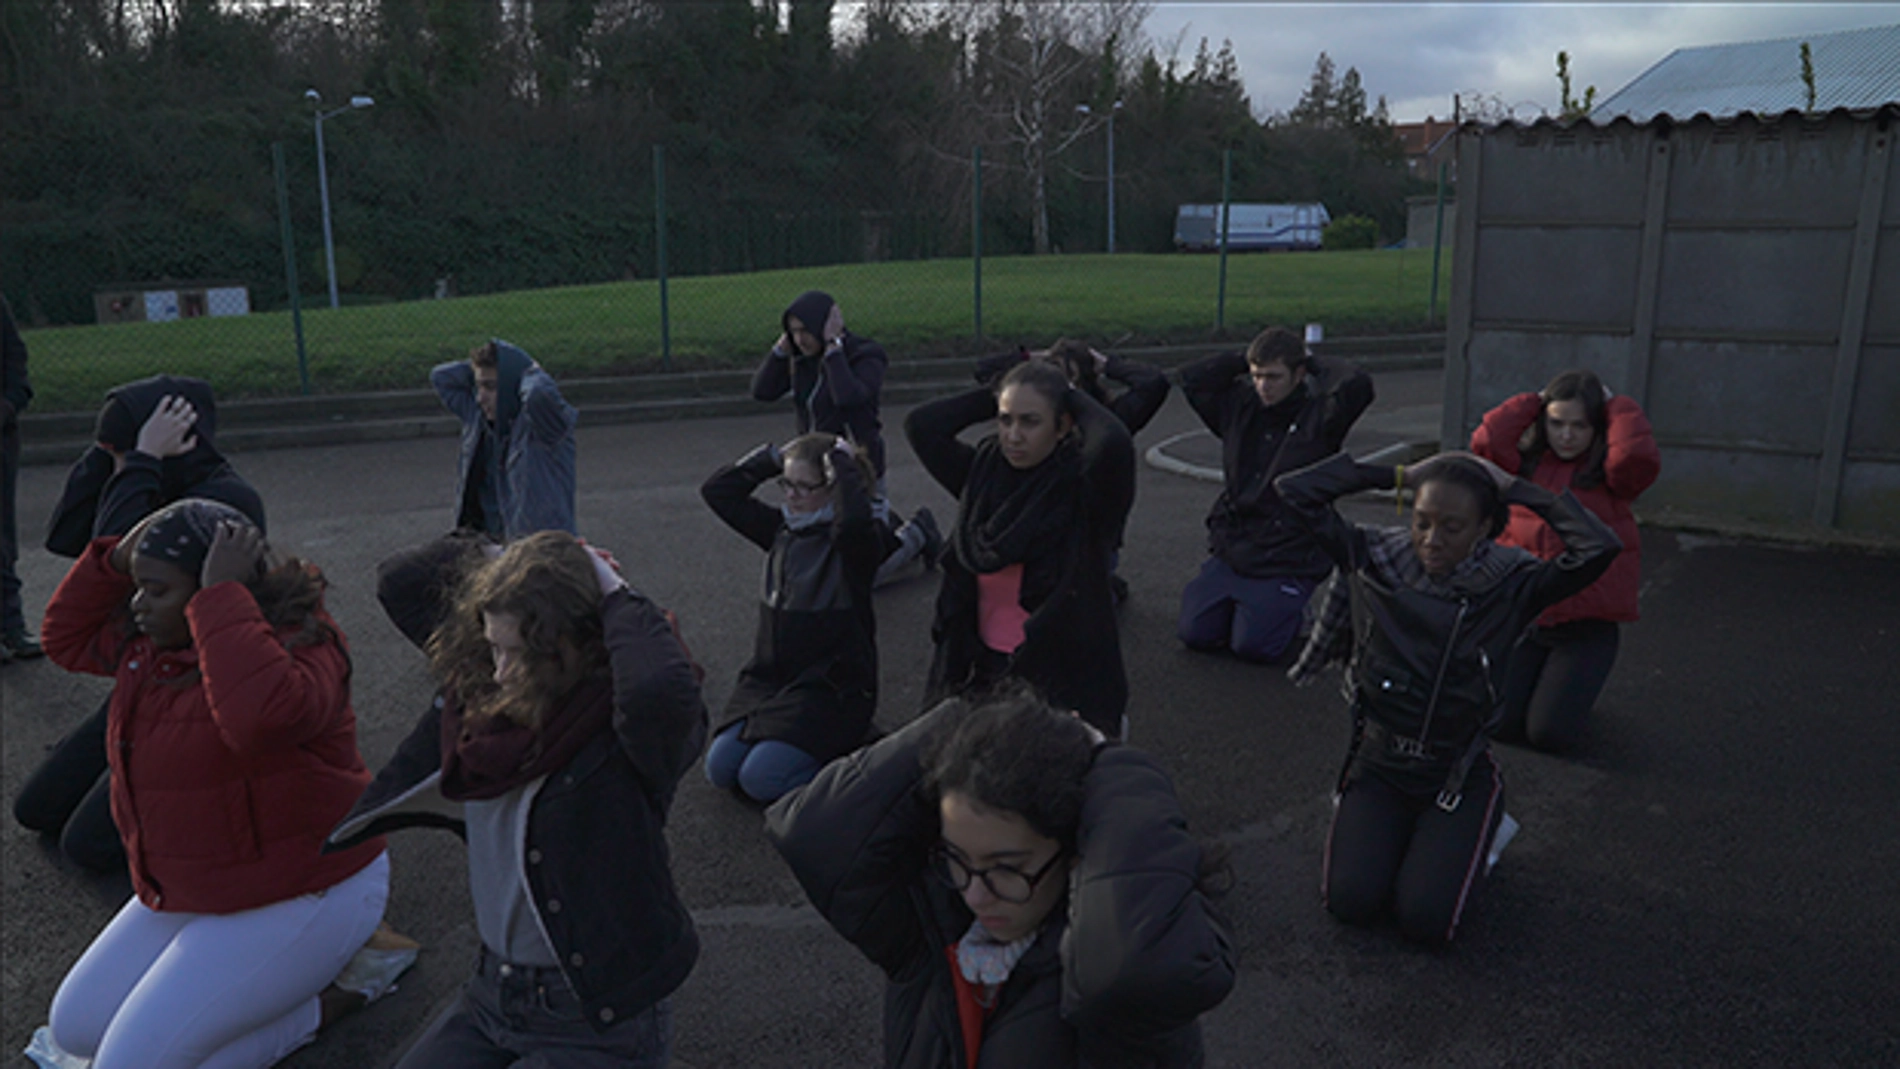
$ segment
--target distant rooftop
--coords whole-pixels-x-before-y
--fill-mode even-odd
[[[1661,114],[1682,120],[1703,113],[1719,119],[1741,113],[1772,114],[1808,108],[1801,73],[1800,45],[1805,42],[1810,46],[1815,84],[1814,111],[1873,109],[1900,100],[1900,24],[1755,42],[1678,49],[1596,106],[1588,117],[1599,124],[1622,116],[1642,124]]]

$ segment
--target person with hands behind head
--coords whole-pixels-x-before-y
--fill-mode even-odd
[[[1340,360],[1311,354],[1299,336],[1284,328],[1270,327],[1254,337],[1244,354],[1222,353],[1188,365],[1178,371],[1183,394],[1210,432],[1221,440],[1224,486],[1206,518],[1209,558],[1183,591],[1176,635],[1190,650],[1227,651],[1247,661],[1270,662],[1281,658],[1297,638],[1309,599],[1333,563],[1281,501],[1273,486],[1277,475],[1306,466],[1342,449],[1347,434],[1375,397],[1372,381],[1364,371]]]
[[[664,1067],[671,1049],[671,996],[698,958],[699,938],[674,886],[664,829],[678,780],[699,754],[706,728],[698,674],[667,613],[627,585],[605,554],[564,532],[544,530],[493,552],[478,539],[456,534],[399,555],[380,569],[379,600],[411,638],[424,637],[438,688],[436,700],[328,840],[334,850],[386,831],[424,825],[452,828],[464,836],[479,955],[463,991],[403,1056],[399,1069],[476,1069],[524,1064]]]
[[[1322,876],[1325,907],[1342,921],[1361,925],[1391,913],[1407,937],[1433,946],[1450,943],[1468,903],[1488,871],[1487,857],[1504,816],[1504,785],[1488,745],[1499,723],[1504,665],[1518,636],[1540,611],[1590,585],[1610,566],[1621,547],[1616,534],[1567,492],[1557,495],[1469,453],[1443,453],[1406,467],[1361,464],[1342,453],[1276,479],[1277,494],[1339,568],[1306,647],[1287,675],[1297,683],[1310,683],[1327,663],[1345,664],[1354,730],[1337,787]],[[1407,487],[1415,492],[1408,527],[1378,527],[1348,523],[1333,504],[1351,492]],[[1541,516],[1562,539],[1564,551],[1548,561],[1496,542],[1514,505]]]
[[[306,1043],[325,1021],[334,980],[377,928],[387,898],[389,867],[381,839],[370,837],[343,852],[324,854],[320,843],[370,779],[357,749],[345,640],[323,606],[324,578],[311,564],[270,554],[259,529],[233,507],[202,499],[185,499],[149,515],[127,535],[96,538],[73,565],[46,609],[45,640],[49,657],[70,670],[114,676],[106,749],[112,763],[112,807],[123,838],[135,894],[69,971],[52,1002],[50,1034],[59,1047],[101,1069],[266,1066]]]
[[[1620,642],[1620,625],[1639,619],[1640,535],[1632,508],[1660,473],[1660,453],[1645,413],[1633,399],[1614,395],[1592,371],[1578,369],[1559,374],[1541,392],[1516,394],[1488,412],[1471,437],[1471,451],[1554,493],[1568,490],[1617,533],[1625,548],[1599,581],[1543,611],[1512,653],[1504,689],[1505,713],[1498,737],[1506,741],[1524,741],[1541,750],[1562,751],[1575,747],[1614,665]],[[1499,541],[1550,559],[1564,548],[1555,531],[1528,510],[1513,508],[1509,526]]]
[[[217,451],[212,441],[216,418],[215,401],[208,384],[196,379],[158,376],[114,388],[97,418],[94,443],[72,469],[62,498],[49,525],[46,548],[63,556],[79,556],[94,537],[123,535],[156,510],[187,496],[213,500],[232,506],[263,531],[266,516],[260,495]],[[16,820],[30,829],[58,836],[62,855],[93,872],[116,869],[125,862],[119,832],[112,821],[108,764],[104,747],[109,698],[62,739],[22,786],[13,803]]]
[[[1070,383],[1110,410],[1124,425],[1131,437],[1143,430],[1166,401],[1171,385],[1165,373],[1154,366],[1101,352],[1083,342],[1061,337],[1045,349],[1034,350],[1023,347],[978,359],[975,372],[977,382],[990,387],[1017,364],[1032,361],[1048,362],[1061,370]],[[1122,389],[1112,394],[1105,382],[1117,383]]]
[[[841,437],[809,433],[779,446],[763,445],[714,473],[701,488],[705,501],[728,526],[766,552],[754,654],[743,670],[707,751],[705,767],[709,780],[722,789],[736,789],[754,801],[769,802],[810,779],[820,766],[866,742],[876,707],[878,667],[872,586],[883,553],[870,506],[871,467],[863,452]],[[775,508],[754,499],[757,488],[775,477],[784,493],[783,503]]]
[[[791,394],[798,434],[822,433],[846,438],[864,450],[872,466],[871,504],[879,526],[884,555],[874,585],[892,582],[913,560],[922,560],[926,569],[934,564],[944,544],[933,513],[920,507],[908,521],[900,521],[890,508],[885,483],[887,457],[880,416],[881,390],[889,359],[883,347],[871,339],[847,330],[840,305],[825,291],[807,291],[781,313],[781,332],[754,374],[751,393],[757,401],[772,402]]]
[[[1167,775],[1142,751],[1108,742],[1079,717],[1052,708],[1026,684],[1011,680],[994,692],[949,699],[903,728],[821,771],[814,780],[767,809],[767,833],[821,916],[886,974],[883,1064],[891,1069],[1057,1069],[1074,1066],[1196,1067],[1205,1060],[1198,1017],[1224,1000],[1235,979],[1233,942],[1213,906],[1224,867],[1193,838]]]
[[[471,350],[469,358],[437,365],[429,378],[442,402],[463,424],[457,476],[455,526],[481,532],[496,540],[513,540],[541,530],[575,531],[576,410],[564,399],[554,378],[524,350],[495,338]]]
[[[927,705],[1010,674],[1025,679],[1111,737],[1123,736],[1128,692],[1110,581],[1110,557],[1134,495],[1134,449],[1124,425],[1048,363],[1030,362],[1009,370],[994,389],[982,387],[915,407],[906,419],[906,431],[915,453],[934,478],[959,501],[957,525],[946,553],[932,633],[936,648],[926,690]],[[958,437],[967,427],[992,419],[996,430],[972,446]]]

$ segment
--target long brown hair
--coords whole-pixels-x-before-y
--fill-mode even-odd
[[[427,650],[438,683],[460,701],[469,718],[501,716],[530,728],[539,726],[543,715],[588,677],[605,669],[607,663],[600,618],[601,594],[591,555],[571,534],[546,530],[512,543],[495,559],[473,570],[464,581],[449,616],[431,637]],[[493,655],[485,634],[485,613],[508,614],[516,619],[525,648],[523,670],[505,685],[496,683]]]
[[[1586,369],[1576,369],[1559,374],[1540,393],[1541,403],[1538,417],[1520,441],[1521,474],[1528,476],[1549,448],[1547,428],[1548,406],[1552,402],[1576,400],[1582,403],[1586,418],[1594,430],[1591,443],[1578,460],[1578,467],[1569,484],[1582,490],[1601,485],[1604,479],[1603,466],[1607,448],[1608,418],[1602,383],[1595,373]]]

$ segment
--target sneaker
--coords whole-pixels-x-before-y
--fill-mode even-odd
[[[1494,835],[1487,858],[1486,873],[1488,874],[1498,861],[1501,854],[1520,829],[1521,824],[1515,819],[1505,812]]]
[[[945,541],[931,512],[927,507],[920,507],[911,517],[910,523],[916,526],[923,532],[924,544],[919,554],[926,569],[936,566],[945,548]]]
[[[23,629],[0,637],[0,650],[9,660],[28,660],[43,656],[43,650],[33,635]]]

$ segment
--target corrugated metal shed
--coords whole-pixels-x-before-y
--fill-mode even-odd
[[[1720,118],[1743,112],[1765,114],[1805,109],[1806,97],[1801,75],[1800,46],[1805,41],[1810,47],[1815,78],[1815,110],[1866,109],[1900,101],[1900,25],[1763,41],[1678,49],[1594,108],[1588,117],[1599,124],[1623,116],[1641,124],[1660,114],[1684,119],[1701,113]]]

